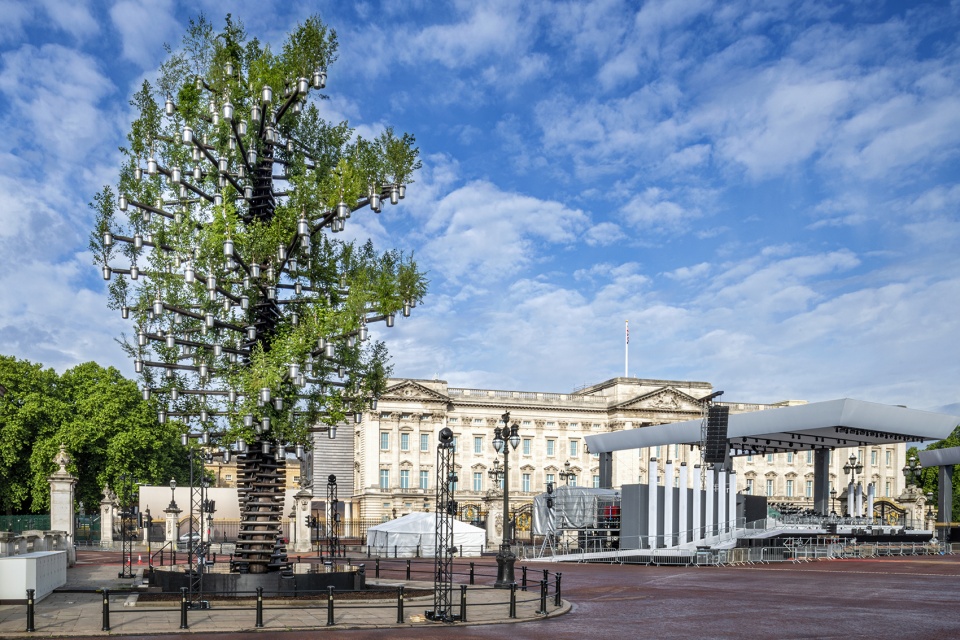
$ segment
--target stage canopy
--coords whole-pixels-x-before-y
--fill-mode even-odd
[[[727,433],[731,455],[758,454],[828,448],[838,448],[902,442],[917,442],[946,438],[960,422],[960,417],[851,399],[834,400],[730,415]],[[687,421],[585,436],[590,453],[602,453],[673,444],[700,445],[702,420]]]

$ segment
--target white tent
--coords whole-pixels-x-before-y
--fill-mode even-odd
[[[367,528],[367,543],[373,553],[385,556],[414,557],[419,553],[423,557],[435,557],[435,529],[436,517],[435,513],[416,512]],[[457,555],[472,556],[479,556],[484,548],[486,537],[485,530],[452,518],[454,544],[458,549]]]

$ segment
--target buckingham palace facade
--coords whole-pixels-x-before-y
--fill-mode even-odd
[[[335,444],[324,437],[315,441],[314,478],[324,478],[333,471],[340,479],[340,497],[345,503],[347,517],[381,519],[434,508],[437,432],[448,426],[455,435],[456,498],[462,503],[481,503],[495,493],[499,484],[491,470],[503,460],[493,447],[494,431],[506,411],[519,426],[520,445],[511,451],[509,463],[511,501],[520,506],[545,490],[547,483],[599,487],[599,459],[584,446],[587,435],[701,418],[702,404],[698,401],[714,392],[711,383],[618,377],[568,393],[560,393],[451,387],[443,380],[391,379],[375,407],[365,412],[355,424],[341,426]],[[734,458],[739,492],[768,496],[768,501],[812,508],[813,459],[805,452]],[[840,496],[848,483],[842,468],[852,452],[863,464],[862,482],[874,482],[877,497],[897,497],[904,486],[900,471],[906,454],[903,443],[832,451],[830,467],[830,481]],[[660,477],[666,460],[700,464],[700,450],[695,447],[675,445],[615,453],[613,463],[613,487],[645,481],[650,457],[657,457]],[[725,403],[732,413],[767,410],[803,402],[786,401],[773,404]]]

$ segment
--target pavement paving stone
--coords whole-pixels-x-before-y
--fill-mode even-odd
[[[26,605],[0,605],[0,637],[41,637],[127,635],[162,633],[210,633],[227,632],[336,629],[373,629],[397,627],[436,626],[434,622],[425,620],[423,612],[433,608],[433,597],[405,597],[405,623],[397,623],[396,599],[334,601],[334,627],[328,627],[326,598],[322,596],[312,603],[306,604],[301,600],[265,600],[263,607],[264,629],[256,629],[255,599],[247,599],[226,605],[214,602],[211,609],[188,611],[188,630],[180,630],[180,602],[139,602],[136,594],[128,595],[125,590],[143,588],[143,567],[139,567],[136,578],[118,578],[117,564],[96,564],[84,561],[82,552],[79,563],[67,571],[67,584],[35,605],[35,633],[26,633]],[[508,619],[509,591],[469,585],[467,592],[467,622],[458,626],[537,620],[546,617],[539,614],[539,591],[517,591],[516,619]],[[370,584],[432,589],[432,582],[385,579],[367,579]],[[98,590],[110,589],[110,632],[102,631],[102,594]],[[548,604],[549,615],[559,615],[570,610],[569,602],[555,608],[552,595]],[[459,612],[459,585],[454,585],[453,610]]]

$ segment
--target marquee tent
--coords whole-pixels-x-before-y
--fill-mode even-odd
[[[416,556],[418,551],[422,557],[434,557],[436,544],[435,533],[436,514],[432,513],[416,512],[367,528],[367,543],[372,552],[387,556],[410,557]],[[454,545],[463,556],[480,556],[486,542],[485,530],[452,518]]]

